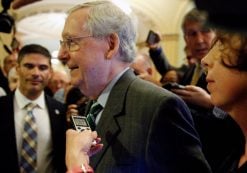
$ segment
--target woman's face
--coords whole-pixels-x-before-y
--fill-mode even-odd
[[[238,71],[237,69],[225,67],[222,63],[222,59],[224,59],[223,62],[228,65],[231,65],[232,62],[236,62],[236,57],[237,59],[236,53],[232,49],[228,48],[219,41],[218,40],[210,51],[207,56],[202,59],[202,63],[205,67],[207,72],[207,77],[206,79],[208,83],[207,87],[211,95],[211,99],[214,105],[218,106],[224,110],[229,113],[235,109],[237,109],[240,104],[245,104],[246,106],[247,100],[247,71]]]

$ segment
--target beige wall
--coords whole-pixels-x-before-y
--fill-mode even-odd
[[[184,55],[183,48],[184,47],[183,36],[181,30],[181,25],[182,19],[184,15],[187,11],[193,7],[193,1],[189,0],[153,0],[150,5],[150,0],[122,0],[129,2],[133,8],[137,11],[137,14],[141,20],[142,24],[140,28],[140,36],[142,37],[138,40],[142,43],[138,43],[142,50],[146,48],[143,46],[143,41],[146,37],[149,30],[154,28],[158,30],[161,34],[163,39],[162,46],[168,59],[172,65],[176,66],[180,66],[183,62]],[[48,6],[46,5],[37,6],[38,3],[34,3],[33,6],[22,8],[18,11],[15,11],[18,20],[25,17],[33,14],[37,11],[36,13],[41,13],[48,10],[48,9],[44,9],[42,11],[40,7],[44,8]],[[61,6],[53,4],[57,2],[57,4],[64,2],[71,2],[67,0],[52,0],[54,1],[46,0],[40,1],[50,3],[48,12],[53,10],[55,11],[61,8],[59,7]],[[43,33],[39,33],[39,29],[42,31],[48,30],[43,28],[44,24],[36,26],[33,26],[34,21],[31,23],[26,24],[27,29],[33,29],[31,35],[35,33],[38,35]],[[4,34],[0,33],[2,39],[6,45],[10,45],[11,39],[12,38],[10,34]],[[2,43],[0,41],[0,52],[1,50],[0,59],[1,59],[7,55],[7,54],[3,49]],[[43,37],[45,39],[51,35],[47,35]],[[53,32],[48,34],[52,34],[56,35],[57,33]],[[41,20],[36,20],[38,25]],[[18,18],[19,13],[22,17]],[[61,7],[66,5],[62,4]],[[19,34],[23,36],[23,33]],[[55,38],[58,40],[60,38]],[[49,43],[49,40],[46,41]],[[39,40],[42,38],[38,38]]]
[[[10,47],[10,45],[12,40],[12,36],[11,32],[10,34],[2,33],[0,33],[0,53],[1,51],[0,55],[0,59],[1,65],[2,67],[2,62],[4,57],[8,55],[8,53],[4,50],[3,46],[4,44],[9,47]]]

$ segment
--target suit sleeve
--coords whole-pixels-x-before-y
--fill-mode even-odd
[[[168,61],[167,58],[164,53],[162,49],[163,48],[156,48],[158,49],[153,50],[155,49],[150,49],[149,52],[151,58],[156,68],[162,77],[171,67],[172,69],[172,67]]]

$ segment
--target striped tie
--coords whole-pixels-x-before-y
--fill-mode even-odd
[[[95,101],[92,105],[90,109],[88,114],[87,115],[87,120],[90,126],[91,130],[92,130],[94,131],[96,127],[96,123],[95,122],[96,118],[99,113],[103,108],[99,103]]]
[[[29,103],[26,107],[27,113],[24,119],[24,129],[22,137],[23,140],[22,145],[21,151],[20,168],[20,172],[23,173],[36,173],[37,171],[37,125],[35,121],[35,117],[33,115],[33,110],[36,105],[32,104],[34,103]]]

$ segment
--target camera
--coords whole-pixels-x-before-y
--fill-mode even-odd
[[[152,45],[159,42],[160,40],[160,38],[158,34],[151,30],[150,30],[147,37],[146,42],[147,43],[150,45]]]
[[[10,33],[12,29],[12,28],[14,25],[14,18],[6,12],[10,8],[11,0],[2,0],[2,5],[3,9],[1,13],[0,14],[0,32],[6,33]]]

